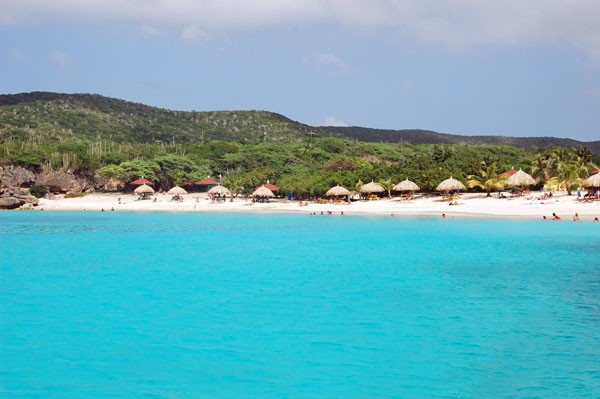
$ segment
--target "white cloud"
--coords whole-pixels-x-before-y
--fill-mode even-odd
[[[338,24],[348,29],[367,29],[389,35],[439,43],[450,48],[497,43],[516,44],[535,41],[566,41],[591,53],[600,54],[600,0],[361,0],[231,0],[209,1],[175,0],[20,0],[16,1],[4,1],[0,10],[0,24],[12,24],[72,20],[125,20],[155,26],[166,25],[180,27],[200,26],[211,32],[240,31],[278,25],[326,23]]]
[[[143,25],[139,27],[140,32],[141,32],[147,35],[161,35],[162,33],[158,28],[151,26],[147,25]]]
[[[71,62],[70,59],[67,54],[61,52],[55,51],[54,51],[49,54],[49,59],[50,63],[56,66],[61,69],[65,69],[71,66]]]
[[[320,54],[315,57],[315,62],[317,66],[324,67],[333,67],[340,72],[345,73],[349,72],[349,68],[347,64],[343,59],[336,55],[332,53],[323,53],[325,54]]]
[[[181,34],[181,38],[185,40],[196,41],[209,41],[213,38],[211,34],[203,30],[197,25],[193,24],[183,29]]]
[[[334,116],[327,116],[322,124],[322,126],[330,126],[345,127],[349,126],[342,120],[338,119]]]

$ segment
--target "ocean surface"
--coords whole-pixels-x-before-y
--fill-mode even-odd
[[[287,215],[52,212],[6,212],[0,212],[0,398],[529,398],[600,398],[600,223],[421,218]]]

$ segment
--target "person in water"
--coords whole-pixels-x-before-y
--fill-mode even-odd
[[[563,220],[557,215],[555,214],[557,213],[553,213],[553,215],[551,216],[553,216],[552,220],[557,221]]]

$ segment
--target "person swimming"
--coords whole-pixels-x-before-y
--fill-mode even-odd
[[[555,214],[557,213],[553,213],[552,216],[553,216],[552,220],[557,221],[563,220],[557,215]]]

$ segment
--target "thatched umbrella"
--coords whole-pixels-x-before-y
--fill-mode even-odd
[[[466,188],[463,183],[451,177],[450,178],[445,180],[438,185],[436,189],[436,191],[446,191],[465,190]]]
[[[215,195],[224,197],[228,196],[231,197],[232,195],[230,191],[226,188],[222,186],[218,186],[212,187],[208,192],[209,195]]]
[[[267,188],[263,186],[259,186],[251,195],[254,197],[275,197],[274,193],[270,190]]]
[[[403,181],[394,186],[393,189],[395,191],[416,191],[420,190],[419,186],[415,183],[407,179]]]
[[[385,192],[386,190],[385,188],[378,183],[376,183],[372,181],[371,183],[365,184],[361,186],[360,191],[360,192],[364,194],[375,193]]]
[[[585,180],[583,184],[583,187],[589,188],[594,187],[600,187],[600,173],[596,173]]]
[[[135,189],[134,192],[136,194],[152,194],[156,191],[153,188],[145,184],[143,184]]]
[[[506,180],[506,185],[511,186],[527,186],[536,184],[535,179],[530,175],[520,169]]]
[[[350,195],[350,191],[343,187],[339,185],[335,185],[337,186],[333,187],[326,192],[326,196],[346,196]]]
[[[167,194],[172,195],[178,195],[187,194],[188,192],[184,189],[178,186],[174,186],[174,187],[169,190],[168,190]]]

